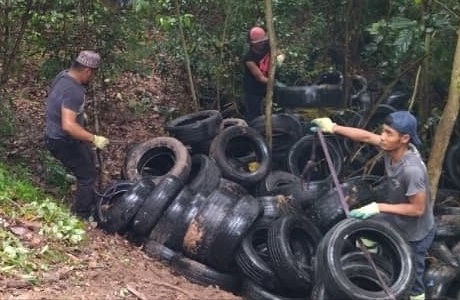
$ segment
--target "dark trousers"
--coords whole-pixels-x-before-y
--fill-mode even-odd
[[[262,111],[264,95],[260,95],[248,93],[247,92],[244,96],[245,114],[245,120],[248,122],[263,114]]]
[[[416,296],[424,293],[425,291],[424,279],[425,267],[425,260],[427,256],[427,253],[433,242],[435,234],[435,227],[421,240],[412,242],[409,242],[410,246],[411,246],[414,257],[415,273],[415,280],[411,292],[411,296]]]
[[[75,176],[77,180],[77,188],[75,200],[71,208],[76,214],[84,217],[88,217],[95,203],[94,189],[96,180],[97,173],[94,160],[94,154],[89,144],[84,143],[70,138],[64,139],[52,139],[45,137],[45,143],[47,148],[55,158],[62,162],[65,168]]]

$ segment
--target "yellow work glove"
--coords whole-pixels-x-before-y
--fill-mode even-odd
[[[312,120],[311,123],[312,123],[318,126],[310,128],[311,131],[316,132],[318,127],[322,132],[329,133],[334,133],[334,126],[337,124],[331,121],[331,119],[327,117],[322,117],[324,118],[317,118]]]
[[[105,147],[109,144],[109,139],[106,139],[108,138],[101,136],[95,135],[94,134],[93,143],[98,149],[103,149]]]
[[[373,202],[360,208],[351,210],[349,214],[352,217],[362,219],[366,219],[379,213],[380,213],[377,202]]]

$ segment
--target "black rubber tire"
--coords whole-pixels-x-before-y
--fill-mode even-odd
[[[359,112],[352,110],[345,110],[339,111],[335,113],[330,117],[332,121],[339,125],[353,127],[361,128],[363,124],[363,115]],[[338,137],[338,140],[341,145],[343,149],[344,155],[347,156],[351,154],[354,151],[352,150],[357,148],[357,143],[352,140],[352,139],[344,137]]]
[[[219,168],[213,160],[206,155],[202,154],[196,154],[192,156],[191,171],[187,180],[186,184],[190,190],[194,193],[200,193],[204,195],[208,195],[212,192],[219,186],[221,177],[221,172]]]
[[[267,219],[273,219],[273,220],[286,215],[302,214],[303,212],[302,208],[296,200],[289,196],[278,194],[280,195],[268,196],[263,196],[257,197],[258,202],[259,200],[260,205],[263,209],[263,217]]]
[[[234,195],[237,196],[242,196],[248,194],[248,191],[241,185],[240,184],[230,180],[222,177],[219,184],[218,189]]]
[[[447,265],[451,266],[457,269],[459,268],[460,264],[460,263],[455,257],[451,250],[447,245],[445,241],[434,241],[429,251],[430,255],[435,258]]]
[[[369,118],[369,112],[365,112],[364,111],[363,116],[368,116],[368,117],[364,119],[364,126],[366,130],[372,131],[377,130],[384,122],[386,117],[390,114],[397,111],[397,109],[390,105],[386,104],[379,104],[376,108],[372,115]]]
[[[106,188],[103,193],[102,193],[97,196],[96,207],[96,214],[98,225],[102,224],[107,222],[106,213],[110,208],[113,203],[117,202],[122,195],[130,189],[134,183],[130,181],[120,180],[122,181],[116,181]]]
[[[171,175],[167,175],[161,180],[140,207],[133,219],[131,226],[132,231],[139,236],[147,236],[151,231],[161,216],[183,187],[184,185],[182,181],[176,177]]]
[[[314,135],[306,135],[296,142],[289,151],[288,162],[289,171],[296,176],[302,177],[302,173],[307,163],[311,158],[313,142],[315,143],[316,155],[314,163],[315,167],[310,169],[309,179],[307,174],[304,174],[304,178],[306,178],[310,181],[316,181],[330,178],[330,170],[319,140],[315,141],[318,138]],[[343,160],[336,143],[331,136],[325,136],[326,144],[336,173],[340,174],[342,170]]]
[[[326,290],[325,284],[321,282],[315,282],[314,286],[313,286],[310,299],[313,300],[330,300],[332,299]],[[346,299],[341,299],[344,300]]]
[[[236,126],[232,126],[224,130],[214,138],[210,148],[210,157],[212,157],[220,168],[224,177],[246,186],[254,184],[263,179],[269,172],[271,164],[271,157],[266,144],[262,136],[253,129],[249,127]],[[234,158],[229,151],[232,147],[239,146],[240,143],[245,145],[254,155],[254,159],[251,159],[247,162],[257,161],[259,165],[256,171],[252,172],[246,169],[247,163],[239,165],[232,164],[231,162]],[[242,166],[242,170],[238,169]]]
[[[427,285],[426,292],[427,299],[446,299],[446,295],[458,272],[458,270],[452,267],[442,263],[434,261],[426,268],[424,277],[424,281],[431,284]]]
[[[159,182],[161,178],[167,175],[172,175],[183,181],[185,181],[189,175],[191,168],[191,157],[186,147],[177,139],[170,137],[157,137],[148,140],[135,146],[126,156],[123,168],[123,172],[128,180],[135,181],[146,175],[154,176],[155,182]]]
[[[222,121],[222,116],[218,110],[205,110],[184,115],[166,123],[165,128],[166,131],[186,145],[197,144],[213,138],[219,133]]]
[[[447,206],[460,207],[460,190],[443,188],[439,188],[436,195],[435,202],[435,207],[438,206]]]
[[[219,229],[222,225],[226,216],[230,213],[239,198],[236,198],[232,195],[219,190],[216,190],[209,195],[207,200],[204,205],[201,206],[199,210],[191,221],[183,240],[183,253],[187,256],[200,262],[205,264],[209,264],[211,245],[215,242],[219,232]]]
[[[183,276],[191,282],[205,286],[217,286],[227,291],[238,293],[241,289],[241,278],[240,274],[234,273],[223,273],[215,270],[201,263],[183,256],[174,258],[171,262],[171,267],[173,268],[174,272]]]
[[[177,256],[179,255],[179,253],[153,240],[149,239],[143,246],[142,250],[150,257],[154,258],[155,259],[169,263]]]
[[[245,300],[295,300],[306,299],[306,296],[300,297],[287,297],[270,292],[266,290],[249,279],[242,280],[243,281],[241,294]]]
[[[289,183],[273,191],[272,193],[285,195],[287,197],[292,199],[293,203],[305,210],[310,210],[313,203],[327,193],[331,188],[332,183],[330,178],[324,180],[312,181],[308,182],[302,179],[301,182]]]
[[[460,188],[460,160],[457,158],[460,157],[460,141],[457,141],[457,142],[449,146],[446,153],[444,164],[450,181],[458,188]]]
[[[279,193],[283,194],[283,187],[291,183],[297,183],[301,181],[301,178],[291,173],[285,171],[281,171],[277,170],[278,171],[273,171],[267,174],[267,175],[259,184],[257,188],[257,195],[260,196],[269,195],[273,195]]]
[[[190,223],[204,204],[205,206],[208,200],[206,196],[199,194],[195,194],[188,203],[183,202],[179,203],[174,203],[170,206],[171,210],[168,208],[163,217],[167,217],[173,223],[169,228],[164,228],[163,232],[167,232],[168,238],[165,242],[165,246],[178,251],[183,251],[183,241]],[[160,224],[157,224],[152,231],[152,235],[156,231],[156,227]],[[161,227],[158,229],[161,230]]]
[[[394,268],[393,263],[390,259],[388,259],[384,256],[374,253],[368,253],[381,274],[384,275],[386,279],[388,279],[387,283],[394,281],[395,277],[395,272]],[[346,253],[341,257],[341,261],[344,266],[351,264],[359,264],[367,266],[372,268],[372,267],[368,259],[362,251],[352,251]]]
[[[115,202],[111,206],[106,212],[104,221],[99,223],[99,226],[108,233],[120,232],[126,230],[137,212],[144,202],[148,197],[155,187],[151,177],[147,176],[137,181]]]
[[[247,122],[243,119],[239,118],[224,118],[222,121],[221,127],[221,131],[231,126],[239,126],[246,127],[248,126]]]
[[[273,114],[271,119],[272,123],[272,146],[271,144],[272,166],[272,170],[288,170],[288,156],[290,148],[303,136],[303,128],[299,119],[295,115],[284,113],[279,113],[277,114]],[[265,117],[262,115],[250,122],[249,126],[255,129],[260,134],[266,138]]]
[[[288,135],[298,139],[303,135],[302,126],[298,118],[291,114],[284,113],[272,114],[272,133],[280,133]],[[256,118],[249,123],[249,126],[257,130],[261,135],[265,135],[265,116],[263,115]]]
[[[407,296],[412,286],[414,275],[415,267],[412,260],[412,255],[411,248],[398,231],[387,223],[374,220],[360,220],[348,218],[342,221],[337,224],[327,233],[318,249],[317,263],[321,266],[323,279],[328,285],[331,296],[361,300],[365,300],[388,299],[388,295],[383,291],[369,291],[359,287],[350,280],[345,272],[341,261],[343,251],[350,243],[355,244],[357,239],[362,238],[367,238],[371,240],[377,241],[385,254],[393,258],[393,263],[395,272],[393,281],[387,286],[390,292],[397,299]]]
[[[456,238],[460,236],[460,215],[438,215],[436,216],[435,217],[436,231],[435,235],[437,239],[440,238]]]
[[[265,218],[261,218],[254,224],[243,239],[240,247],[235,255],[235,259],[242,273],[256,284],[271,292],[279,292],[284,290],[284,285],[272,267],[270,261],[267,244],[268,237],[268,233],[272,220],[266,220]]]
[[[311,221],[305,217],[289,216],[282,216],[271,225],[268,234],[268,249],[271,261],[275,271],[284,283],[291,291],[298,292],[304,292],[309,291],[312,287],[313,278],[312,269],[313,271],[312,260],[322,236],[319,231]]]
[[[161,244],[168,244],[168,247],[172,249],[177,251],[181,251],[182,239],[178,247],[171,247],[169,243],[171,236],[176,235],[176,228],[180,228],[184,220],[184,216],[192,209],[194,199],[199,197],[193,197],[193,193],[186,187],[184,187],[175,198],[168,207],[162,215],[159,220],[150,233],[149,238],[151,240],[153,240]]]
[[[338,192],[336,189],[332,189],[313,202],[311,209],[312,215],[312,219],[314,222],[322,232],[326,232],[338,222],[346,218],[345,212]],[[354,177],[347,180],[340,184],[342,191],[348,207],[351,209],[370,203],[376,199],[371,186],[367,180],[360,176],[361,177]]]
[[[211,243],[207,261],[207,263],[218,270],[226,272],[235,271],[236,265],[235,260],[235,254],[240,245],[243,238],[260,215],[261,215],[262,211],[261,207],[256,199],[250,195],[246,195],[239,199],[237,203],[227,215],[217,230],[215,240]]]

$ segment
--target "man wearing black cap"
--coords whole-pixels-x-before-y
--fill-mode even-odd
[[[93,134],[84,128],[85,118],[84,110],[86,99],[86,87],[95,75],[101,59],[99,54],[93,51],[86,50],[80,52],[70,68],[59,73],[54,79],[51,85],[47,100],[46,115],[45,142],[47,148],[67,169],[73,173],[77,180],[76,198],[71,208],[74,213],[84,218],[89,218],[93,210],[95,201],[94,192],[94,187],[96,180],[96,171],[93,154],[90,143],[99,149],[103,149],[109,142],[107,138]]]
[[[355,141],[367,143],[378,146],[386,152],[384,157],[386,176],[392,182],[389,186],[388,197],[356,209],[350,211],[350,217],[365,219],[381,213],[383,218],[388,221],[398,229],[410,244],[413,252],[416,271],[416,277],[410,296],[410,300],[425,300],[425,289],[423,279],[425,268],[425,258],[434,238],[435,231],[431,197],[426,167],[419,153],[416,148],[421,142],[417,134],[417,119],[407,111],[397,111],[388,115],[384,122],[381,134],[379,135],[362,129],[337,125],[328,118],[319,118],[312,121],[323,132],[337,134],[347,137]]]

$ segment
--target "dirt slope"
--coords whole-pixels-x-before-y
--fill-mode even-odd
[[[214,287],[205,287],[191,283],[182,277],[172,274],[169,267],[148,257],[138,248],[128,242],[125,238],[106,234],[88,224],[88,244],[83,252],[68,253],[79,267],[57,266],[50,274],[50,278],[37,286],[32,286],[0,277],[0,299],[150,299],[240,299],[239,297]],[[165,112],[177,108],[189,100],[184,91],[174,83],[169,85],[153,75],[142,77],[126,73],[119,81],[108,84],[109,88],[103,98],[97,93],[89,94],[88,112],[90,127],[94,131],[94,108],[96,103],[99,113],[100,133],[112,139],[113,143],[103,151],[103,170],[101,183],[102,187],[119,178],[124,156],[131,145],[156,136],[164,135]],[[9,90],[16,91],[17,98],[12,102],[18,122],[15,135],[4,141],[6,148],[6,159],[12,162],[26,160],[32,171],[32,180],[52,193],[53,188],[45,184],[43,158],[43,136],[46,87],[32,84],[26,77],[10,85]],[[97,103],[93,99],[99,99]]]
[[[88,235],[89,241],[87,246],[82,252],[68,253],[79,267],[57,266],[49,279],[39,286],[7,287],[5,285],[16,285],[11,281],[0,280],[1,299],[41,300],[76,299],[105,299],[109,300],[116,299],[139,299],[143,300],[158,299],[242,299],[232,294],[213,287],[205,287],[191,283],[184,278],[173,274],[169,266],[148,257],[143,251],[126,241],[123,237],[107,235],[98,229],[94,229],[88,226]]]

